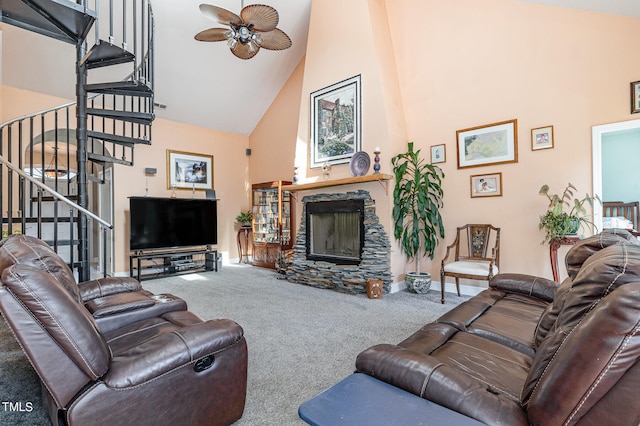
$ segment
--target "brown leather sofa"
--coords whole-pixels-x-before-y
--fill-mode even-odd
[[[77,285],[63,261],[45,245],[39,245],[39,240],[30,238],[4,239],[0,251],[1,262],[11,258],[2,271],[0,291],[0,311],[14,333],[41,380],[43,396],[52,424],[85,425],[135,424],[140,425],[228,425],[240,418],[244,410],[247,378],[247,348],[242,328],[233,321],[222,319],[204,321],[185,309],[166,309],[162,301],[139,287],[139,283],[126,278],[121,284],[109,279]],[[130,292],[150,297],[155,304],[135,307]],[[96,316],[101,310],[96,308],[92,314],[87,307],[93,301],[97,308],[107,303],[108,298],[113,309],[110,315]],[[118,294],[123,305],[118,308]],[[187,306],[177,303],[175,307]]]
[[[566,257],[568,277],[561,285],[543,278],[519,274],[498,274],[490,283],[490,288],[460,305],[396,345],[384,344],[374,346],[359,354],[356,361],[357,370],[490,425],[640,425],[640,405],[637,400],[640,379],[640,245],[627,231],[612,230],[581,241],[570,249]]]

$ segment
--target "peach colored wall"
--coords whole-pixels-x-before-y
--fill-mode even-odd
[[[115,229],[120,230],[115,234],[116,260],[115,271],[127,271],[129,266],[128,252],[129,237],[128,196],[144,196],[146,182],[148,182],[150,196],[167,197],[171,195],[171,190],[167,186],[166,149],[176,150],[210,155],[214,156],[214,186],[218,200],[218,251],[226,258],[237,258],[235,217],[240,211],[250,208],[249,192],[250,186],[248,169],[249,161],[244,151],[249,147],[249,137],[227,133],[167,120],[156,119],[153,124],[153,143],[149,146],[137,146],[135,152],[135,164],[131,167],[116,164],[114,173],[115,213]],[[178,198],[192,198],[192,190],[176,190]],[[146,178],[143,170],[148,167],[158,168],[156,176]],[[196,191],[196,198],[205,198],[205,191]]]
[[[295,145],[298,123],[297,121],[302,82],[304,74],[304,58],[295,69],[250,136],[250,146],[252,153],[249,161],[250,183],[258,183],[279,180],[291,181],[294,173],[294,165]]]
[[[312,4],[309,38],[300,102],[297,141],[289,147],[296,150],[296,162],[308,179],[318,179],[321,169],[308,169],[309,111],[309,93],[354,75],[362,74],[363,98],[363,150],[370,152],[377,145],[382,146],[383,172],[391,172],[390,157],[406,149],[406,140],[413,140],[428,160],[431,145],[446,144],[447,162],[441,165],[446,174],[444,218],[446,233],[433,262],[426,264],[436,280],[445,246],[453,240],[455,227],[467,223],[490,222],[502,228],[501,270],[551,276],[547,247],[540,244],[544,234],[538,230],[538,219],[546,207],[545,199],[537,195],[539,187],[546,182],[557,193],[570,181],[582,192],[591,192],[591,125],[629,120],[629,82],[638,80],[640,57],[630,54],[634,40],[640,36],[640,20],[631,18],[533,4],[511,0],[486,0],[480,9],[473,0],[385,0],[360,0],[352,1],[326,0]],[[456,130],[510,119],[518,119],[518,163],[457,170],[456,147]],[[471,199],[469,193],[470,175],[503,172],[503,197]],[[530,129],[547,125],[554,125],[555,149],[531,152]],[[393,242],[392,262],[394,277],[401,280],[401,272],[410,268]],[[382,222],[390,230],[390,197],[376,193]],[[252,163],[252,174],[266,174],[277,165]],[[348,166],[333,166],[331,178],[349,177]],[[387,33],[393,49],[383,47]],[[288,112],[295,115],[295,107],[288,106]],[[265,123],[260,132],[268,133]],[[385,14],[389,22],[380,23]],[[395,66],[395,76],[388,72]],[[337,192],[353,188],[340,187]]]
[[[444,215],[448,242],[452,239],[456,226],[466,223],[490,222],[502,228],[501,270],[550,275],[547,246],[539,245],[544,235],[537,227],[539,215],[546,209],[545,199],[536,193],[542,184],[548,183],[554,192],[560,192],[569,180],[582,192],[591,192],[591,125],[629,119],[629,82],[637,80],[640,58],[629,54],[632,41],[640,36],[640,20],[509,0],[485,0],[480,11],[472,0],[429,1],[394,0],[387,3],[405,109],[408,136],[426,151],[433,144],[446,144],[447,162],[442,166],[446,174]],[[519,163],[458,170],[456,164],[456,130],[518,118]],[[502,172],[504,196],[471,200],[469,193],[470,175]],[[555,133],[555,149],[532,152],[530,129],[553,124]],[[437,272],[438,266],[434,264],[431,272]],[[442,244],[437,260],[445,248]]]
[[[22,116],[71,102],[70,100],[21,89],[8,86],[0,86],[0,124]]]

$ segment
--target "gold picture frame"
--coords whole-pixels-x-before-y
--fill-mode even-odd
[[[434,145],[430,147],[431,149],[431,164],[435,164],[442,163],[446,162],[446,146],[445,144],[442,144],[438,145]]]
[[[514,163],[518,161],[517,119],[505,121],[456,131],[457,145],[458,169],[472,167],[485,166],[508,163]]]
[[[502,196],[502,173],[500,172],[495,173],[478,175],[472,175],[470,178],[470,190],[471,198],[484,197],[489,197]]]
[[[535,128],[531,130],[531,147],[532,151],[546,149],[550,149],[554,147],[554,133],[553,126],[544,126],[546,127]]]
[[[214,189],[214,169],[213,156],[211,155],[193,153],[181,151],[167,150],[166,154],[167,162],[167,189],[182,189],[201,190]]]

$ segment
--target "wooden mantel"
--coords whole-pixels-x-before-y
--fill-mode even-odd
[[[376,181],[383,185],[388,195],[387,181],[393,179],[393,175],[383,174],[372,174],[370,175],[345,178],[332,180],[326,180],[308,183],[287,185],[282,186],[282,190],[294,192],[337,186],[370,182],[374,182]]]

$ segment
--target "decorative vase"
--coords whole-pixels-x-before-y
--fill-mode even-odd
[[[411,292],[419,294],[426,294],[429,290],[432,283],[431,274],[423,272],[407,272],[405,275],[405,282],[407,289]]]

